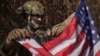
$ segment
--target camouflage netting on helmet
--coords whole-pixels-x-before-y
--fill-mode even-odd
[[[28,14],[37,15],[44,15],[44,7],[40,2],[36,1],[26,1],[28,2],[24,3],[24,5],[19,7],[17,10],[17,13],[22,13],[23,11]]]

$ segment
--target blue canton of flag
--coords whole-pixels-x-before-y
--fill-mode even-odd
[[[82,27],[83,30],[86,33],[86,39],[89,42],[89,45],[90,45],[90,51],[92,52],[92,56],[94,55],[94,56],[96,56],[96,51],[100,51],[100,48],[98,46],[100,46],[100,37],[98,34],[96,27],[95,28],[94,22],[89,11],[89,9],[86,3],[86,1],[84,0],[82,0],[77,10],[75,15],[78,20],[78,23]],[[100,52],[99,52],[99,55],[100,55]],[[95,46],[97,47],[95,48]],[[98,50],[95,50],[98,49]],[[98,44],[98,45],[97,44]],[[97,46],[96,45],[97,45]]]

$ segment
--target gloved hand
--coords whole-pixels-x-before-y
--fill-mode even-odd
[[[12,40],[16,40],[21,38],[25,38],[25,36],[29,36],[29,34],[27,30],[25,29],[15,29],[11,31],[8,35],[6,39],[6,43],[8,44],[11,43]]]

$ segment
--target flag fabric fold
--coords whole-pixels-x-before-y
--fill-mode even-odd
[[[54,39],[49,41],[45,43],[40,44],[35,40],[31,38],[30,39],[26,39],[18,40],[19,43],[27,49],[29,50],[29,51],[32,55],[33,56],[100,56],[100,36],[99,36],[96,28],[94,24],[94,22],[91,15],[89,11],[89,9],[87,5],[85,0],[81,0],[81,2],[76,11],[74,16],[73,17],[73,18],[67,27],[65,28],[63,32],[58,35],[59,36],[54,37]]]

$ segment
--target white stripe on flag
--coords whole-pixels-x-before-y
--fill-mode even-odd
[[[79,55],[82,50],[83,44],[84,46],[86,36],[85,36],[81,43],[79,44],[81,45],[76,46],[78,47],[74,49],[73,52],[72,52],[67,56],[79,56]]]
[[[17,41],[22,45],[28,50],[30,51],[28,52],[30,52],[32,56],[39,56],[37,55],[42,56],[52,56],[52,54],[50,54],[46,49],[45,51],[45,47],[44,49],[38,42],[35,42],[37,41],[31,38],[29,39],[24,39]]]
[[[39,54],[35,49],[31,48],[29,48],[29,52],[30,50],[32,54],[32,56],[36,56],[36,54]]]
[[[94,49],[94,56],[96,55],[96,52],[97,54],[99,50],[100,52],[100,41],[99,41],[95,44]]]
[[[77,39],[77,35],[81,32],[82,28],[78,25],[79,26],[75,29],[79,29],[77,30],[76,30],[72,36],[70,37],[72,38],[67,39],[60,43],[52,49],[51,48],[50,53],[52,53],[54,55],[59,52],[63,49],[69,46],[74,43],[75,43],[75,42]]]
[[[33,47],[36,48],[42,48],[40,44],[35,41],[37,40],[31,39],[24,39],[21,41],[17,41],[22,44],[27,43]]]
[[[37,54],[39,54],[39,52],[36,50],[34,48],[43,48],[40,46],[40,44],[37,43],[34,39],[31,39],[31,38],[30,39],[21,39],[18,41],[20,44],[23,45],[23,46],[26,47],[26,46],[24,46],[25,44],[29,44],[27,46],[29,46],[27,48],[28,49],[32,56],[37,56]],[[33,47],[35,47],[33,48]]]

